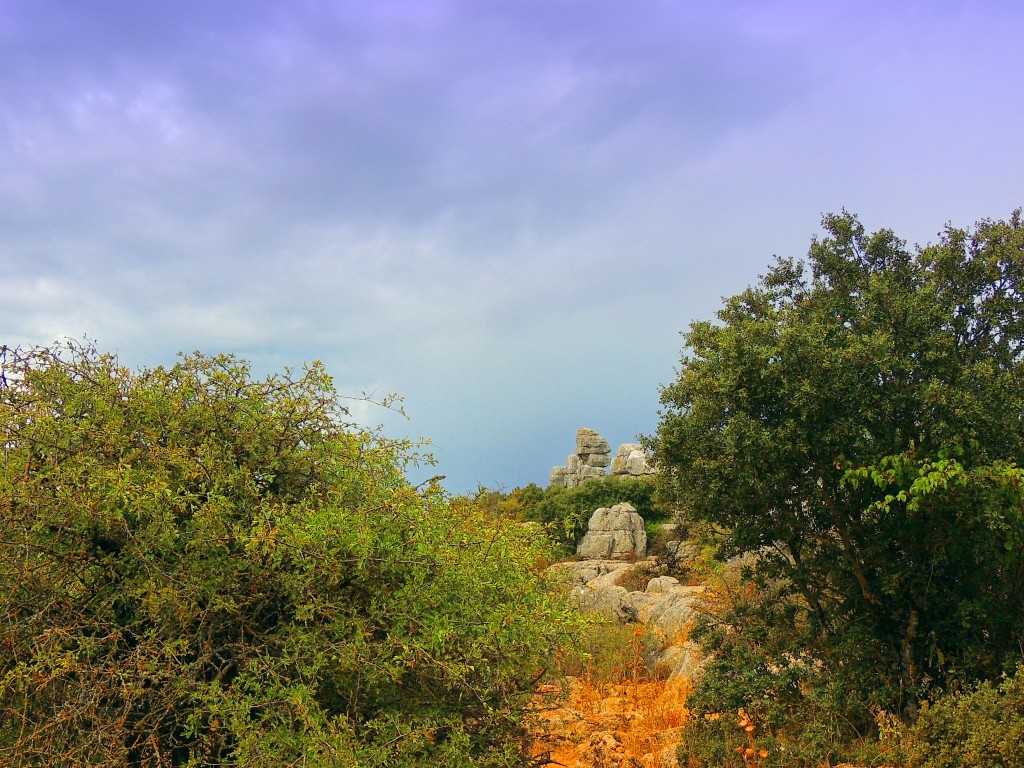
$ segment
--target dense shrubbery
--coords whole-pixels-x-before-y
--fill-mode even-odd
[[[685,727],[681,765],[745,768],[746,764],[735,748],[748,746],[746,734],[736,728],[736,714],[741,708],[750,715],[757,729],[757,746],[768,753],[761,763],[766,768],[813,768],[843,760],[861,766],[898,764],[891,749],[878,742],[877,721],[879,710],[861,697],[861,692],[878,684],[883,675],[869,637],[848,638],[850,645],[834,649],[843,663],[829,666],[813,654],[818,645],[813,626],[801,620],[802,606],[781,583],[763,591],[746,581],[733,585],[728,594],[719,592],[719,605],[702,617],[690,636],[711,654],[699,683],[688,702],[692,716]]]
[[[1024,668],[1019,668],[1014,676],[1003,679],[998,686],[986,681],[966,692],[947,696],[924,709],[908,736],[910,758],[915,768],[1024,768]]]
[[[519,488],[507,493],[485,490],[479,491],[478,500],[499,516],[535,522],[545,526],[553,538],[568,552],[574,551],[575,545],[585,532],[590,516],[599,507],[610,507],[623,501],[633,505],[646,522],[660,522],[671,518],[671,511],[656,499],[657,481],[649,477],[607,476],[602,478],[592,478],[575,488],[569,489],[554,487],[543,489],[534,484]]]
[[[720,533],[725,556],[745,554],[757,565],[722,626],[708,631],[704,640],[718,652],[693,699],[700,710],[725,715],[743,705],[793,765],[797,753],[808,764],[837,755],[893,717],[913,722],[920,701],[978,680],[993,680],[1019,663],[1024,642],[1024,472],[1015,463],[1024,452],[1024,225],[1018,212],[1007,222],[982,222],[972,233],[949,228],[938,244],[911,252],[890,230],[869,235],[850,214],[825,217],[826,237],[812,243],[808,265],[782,259],[751,289],[726,301],[715,322],[693,323],[678,379],[663,392],[665,411],[652,447],[687,517]],[[718,765],[719,756],[689,751],[692,764]]]
[[[343,766],[518,765],[526,705],[552,649],[565,645],[574,621],[532,567],[546,555],[522,525],[494,520],[470,503],[451,501],[439,488],[413,489],[402,475],[411,447],[347,425],[328,377],[319,366],[254,382],[245,363],[231,357],[188,356],[172,367],[130,373],[109,356],[72,344],[66,349],[4,350],[0,398],[0,764],[7,766],[101,765],[106,766]]]

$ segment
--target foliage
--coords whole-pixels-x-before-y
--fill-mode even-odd
[[[1024,768],[1024,668],[1019,668],[1014,675],[1003,679],[997,687],[986,681],[966,692],[944,696],[924,709],[909,734],[911,764],[917,768]]]
[[[438,487],[412,488],[402,474],[414,447],[347,424],[330,379],[319,364],[254,381],[247,364],[231,356],[185,356],[173,367],[130,372],[88,346],[70,344],[61,349],[4,350],[0,402],[3,435],[0,479],[0,765],[219,765],[407,766],[520,764],[523,717],[550,648],[564,645],[574,622],[532,566],[543,554],[523,526],[490,520],[470,504],[450,500]]]
[[[753,287],[726,301],[715,322],[693,322],[677,380],[663,389],[663,414],[652,448],[676,498],[692,520],[711,525],[723,536],[725,555],[756,553],[755,587],[770,596],[769,611],[787,636],[787,653],[821,668],[821,674],[796,685],[800,706],[809,706],[807,721],[831,718],[858,734],[875,728],[873,713],[890,711],[913,717],[917,701],[931,690],[965,680],[994,678],[1019,660],[1024,637],[1024,526],[1017,460],[1024,448],[1024,393],[1021,358],[1024,344],[1024,228],[1018,211],[1006,222],[983,221],[971,232],[947,227],[937,244],[911,251],[888,229],[869,235],[852,214],[825,216],[826,237],[812,241],[808,265],[782,259]],[[824,690],[834,680],[844,680],[853,694],[842,700]],[[741,632],[759,625],[749,617],[735,620]],[[773,665],[764,647],[752,654]],[[736,657],[736,668],[757,662]]]
[[[671,515],[670,510],[657,500],[657,483],[652,477],[607,476],[602,478],[592,478],[575,488],[569,489],[557,487],[539,488],[535,483],[516,489],[506,494],[481,489],[476,497],[498,515],[539,523],[545,526],[554,540],[567,552],[572,551],[585,532],[590,517],[596,509],[626,502],[633,505],[646,523],[667,520]]]
[[[701,616],[691,635],[710,654],[697,687],[688,702],[692,716],[686,725],[682,765],[744,765],[743,755],[734,750],[747,746],[745,734],[735,731],[734,714],[742,709],[756,722],[758,748],[766,750],[762,765],[780,768],[811,768],[841,760],[864,766],[896,763],[892,751],[877,743],[876,710],[857,698],[857,692],[877,682],[859,678],[876,663],[866,638],[835,651],[845,662],[832,668],[807,652],[815,646],[813,625],[802,620],[801,601],[780,583],[761,591],[750,581],[716,587],[718,604]]]

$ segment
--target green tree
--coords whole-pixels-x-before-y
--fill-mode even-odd
[[[872,706],[910,713],[927,688],[953,680],[990,678],[1015,665],[1024,646],[1024,570],[1018,460],[1024,448],[1024,367],[1024,226],[1018,211],[1007,221],[983,221],[971,232],[947,227],[937,244],[911,250],[888,229],[869,235],[852,214],[825,216],[826,237],[813,239],[807,264],[781,259],[755,286],[726,301],[715,322],[693,322],[677,380],[663,389],[663,414],[652,448],[677,498],[692,517],[716,525],[726,536],[726,553],[757,552],[757,579],[777,596],[770,608],[798,642],[778,658],[807,657],[801,669],[826,669],[820,677],[846,680],[858,696],[857,723],[869,722]]]
[[[412,488],[402,473],[414,448],[351,425],[321,365],[254,381],[247,364],[231,356],[186,356],[172,367],[130,372],[91,348],[72,344],[63,349],[4,350],[0,404],[0,764],[7,766],[286,766],[521,765],[524,716],[550,650],[566,643],[574,625],[562,604],[532,567],[543,555],[521,525],[488,519],[471,504],[449,498],[438,487]]]

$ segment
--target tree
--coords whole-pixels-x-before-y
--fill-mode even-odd
[[[72,344],[63,349],[5,350],[0,396],[0,765],[206,766],[211,765],[407,766],[520,764],[524,715],[551,648],[566,644],[573,621],[532,565],[543,556],[522,526],[492,520],[433,485],[414,489],[402,474],[413,448],[349,424],[321,365],[254,381],[247,364],[231,356],[184,356],[175,366],[132,372],[88,346]]]
[[[757,552],[759,584],[771,587],[777,617],[791,637],[800,636],[800,651],[828,675],[850,681],[861,706],[856,716],[868,720],[873,706],[913,713],[915,701],[930,688],[962,679],[991,678],[1014,666],[1024,647],[1024,573],[1019,458],[1024,448],[1024,295],[1024,227],[1018,210],[1009,221],[983,221],[971,232],[947,227],[937,244],[911,250],[888,229],[870,234],[848,213],[824,217],[825,238],[812,240],[807,264],[779,259],[757,285],[725,301],[717,323],[693,322],[677,380],[663,389],[661,423],[651,444],[676,496],[692,516],[721,528],[728,553]]]

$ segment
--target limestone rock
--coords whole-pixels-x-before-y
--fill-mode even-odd
[[[641,445],[636,443],[624,443],[618,449],[615,457],[611,462],[611,474],[615,476],[638,476],[654,474],[655,470],[648,463],[646,453]]]
[[[565,483],[566,467],[562,466],[556,466],[551,471],[549,485],[556,487],[566,487]]]
[[[661,593],[643,593],[653,599],[637,613],[648,626],[658,628],[667,636],[676,638],[685,636],[696,615],[697,610],[705,594],[705,588],[701,586],[675,586]]]
[[[576,768],[624,768],[629,765],[625,748],[613,734],[608,732],[594,732],[583,749],[576,764]]]
[[[551,567],[563,575],[566,582],[571,585],[582,585],[596,580],[609,574],[615,574],[608,582],[616,585],[624,570],[631,564],[621,560],[599,560],[591,559],[578,561],[568,561],[555,564]]]
[[[555,467],[550,476],[550,484],[555,487],[576,488],[585,480],[604,476],[604,469],[611,464],[610,455],[611,449],[607,441],[592,429],[581,428],[576,435],[576,452],[568,457],[565,467]]]
[[[699,674],[706,660],[699,646],[691,641],[686,641],[681,644],[667,646],[655,659],[655,669],[661,673],[666,674],[668,679],[684,676],[694,680]]]
[[[670,576],[662,576],[653,578],[649,581],[645,590],[646,594],[651,595],[660,594],[668,592],[675,587],[680,586],[678,579]]]
[[[570,593],[570,598],[580,610],[586,613],[596,613],[621,624],[631,623],[637,621],[637,612],[629,593],[623,586],[603,584],[591,582],[587,584],[574,587]]]
[[[698,545],[691,541],[668,541],[665,545],[665,560],[672,567],[677,569],[686,567],[696,560],[700,553]]]
[[[625,587],[618,585],[620,580],[633,565],[622,560],[585,560],[574,562],[562,563],[552,566],[566,575],[566,580],[573,585],[569,595],[570,599],[581,611],[598,614],[609,620],[621,623],[635,622],[638,617],[633,598],[636,593],[631,593]]]
[[[583,558],[599,559],[620,558],[642,558],[646,556],[647,538],[642,518],[631,504],[624,502],[609,508],[600,508],[594,512],[590,519],[587,532],[577,547],[577,554]]]
[[[593,430],[586,428],[581,428],[578,432],[576,438],[576,454],[580,456],[599,455],[606,455],[610,454],[611,450],[610,444],[603,437]]]

